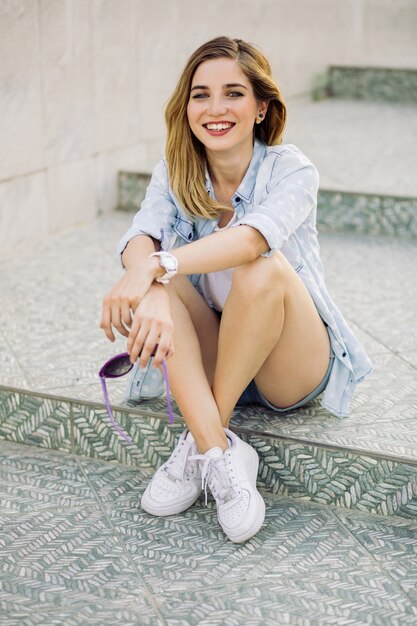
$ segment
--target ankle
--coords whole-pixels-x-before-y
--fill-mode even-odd
[[[198,450],[200,454],[204,454],[212,448],[217,447],[221,448],[224,451],[228,449],[229,445],[229,441],[224,432],[223,435],[219,435],[219,437],[202,438],[196,439],[196,443]]]

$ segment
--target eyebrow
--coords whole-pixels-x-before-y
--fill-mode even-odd
[[[239,83],[229,83],[222,86],[224,88],[233,88],[237,87],[242,88],[247,90],[247,87]],[[198,89],[204,90],[205,89],[209,89],[209,87],[204,85],[197,85],[193,87],[192,86],[191,91]]]

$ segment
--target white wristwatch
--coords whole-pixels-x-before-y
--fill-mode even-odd
[[[155,256],[159,257],[159,263],[161,267],[165,269],[166,273],[163,275],[155,279],[157,282],[165,284],[169,283],[170,279],[175,276],[178,272],[178,261],[175,256],[168,252],[163,251],[161,252],[155,252],[150,255],[149,254],[149,258]]]

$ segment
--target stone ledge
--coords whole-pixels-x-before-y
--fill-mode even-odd
[[[411,103],[417,103],[417,70],[411,69],[404,69],[369,67],[341,66],[330,66],[326,75],[317,78],[315,87],[313,87],[313,99],[321,99],[327,97],[390,102]]]
[[[321,230],[344,232],[352,232],[370,235],[388,235],[407,238],[417,238],[417,198],[396,197],[371,194],[350,193],[341,191],[320,190],[318,198],[318,211],[317,222]]]
[[[417,198],[388,196],[384,195],[360,193],[351,193],[343,191],[321,189],[318,196],[318,225],[327,231],[342,232],[351,232],[375,235],[388,235],[409,238],[417,238]],[[118,181],[119,187],[119,199],[118,210],[130,212],[136,212],[144,197],[150,180],[150,174],[130,172],[120,172]]]

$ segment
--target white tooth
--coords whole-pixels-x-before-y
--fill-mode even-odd
[[[207,128],[211,130],[222,130],[229,129],[231,126],[231,124],[207,124]]]

